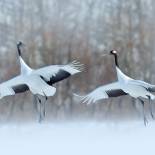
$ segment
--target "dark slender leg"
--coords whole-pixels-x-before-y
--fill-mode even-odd
[[[46,107],[45,103],[47,102],[47,98],[45,98],[45,100],[43,104],[43,117],[45,117],[46,113]]]
[[[39,103],[41,103],[41,99],[36,95],[37,99],[38,99]]]
[[[153,111],[152,110],[153,108],[152,107],[151,98],[148,94],[147,96],[149,100],[149,108],[152,119],[154,119]]]
[[[39,110],[38,109],[39,116],[39,121],[38,119],[39,123],[41,123],[43,119],[42,114],[42,103],[40,98],[36,95],[37,100],[38,98],[39,104],[38,106]]]
[[[38,105],[39,109],[38,111],[39,115],[39,123],[41,123],[45,117],[46,112],[44,111],[46,111],[45,106],[45,104],[48,98],[43,91],[45,97],[45,101],[43,102],[41,102],[41,100],[36,94],[36,98],[37,98],[39,102],[39,107]]]
[[[45,98],[45,100],[43,104],[43,117],[45,117],[46,113],[46,108],[45,103],[47,102],[48,98],[44,92],[43,91]]]
[[[142,105],[143,111],[143,115],[144,123],[145,127],[148,123],[148,121],[145,114],[144,104],[145,104],[143,100],[139,98],[138,98]]]
[[[38,114],[38,105],[37,107],[38,100],[36,95],[34,95],[33,98],[33,103],[34,109]]]

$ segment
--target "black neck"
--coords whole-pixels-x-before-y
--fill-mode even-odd
[[[20,45],[17,45],[18,55],[21,56],[21,52]]]
[[[115,62],[115,64],[118,68],[119,66],[118,62],[118,58],[117,54],[114,54]]]

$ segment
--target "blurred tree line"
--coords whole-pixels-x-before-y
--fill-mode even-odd
[[[81,104],[77,104],[78,100],[72,95],[72,92],[83,94],[90,92],[98,86],[106,84],[117,80],[114,65],[113,57],[108,56],[104,58],[100,56],[106,51],[114,49],[119,51],[119,60],[121,69],[128,75],[136,79],[140,79],[155,84],[155,42],[154,44],[155,36],[155,0],[107,0],[44,0],[0,0],[0,62],[0,67],[1,71],[0,78],[2,82],[11,78],[19,73],[19,63],[17,55],[16,43],[20,40],[26,44],[23,50],[23,59],[33,68],[38,68],[42,66],[54,64],[65,64],[75,59],[85,64],[85,71],[68,79],[56,84],[57,92],[55,96],[50,98],[46,104],[47,108],[47,120],[52,121],[74,119],[88,119],[105,120],[117,118],[127,118],[132,119],[141,117],[140,106],[135,100],[127,96],[108,100],[103,100],[96,104],[91,105]],[[0,121],[2,122],[15,120],[22,121],[32,120],[36,119],[35,109],[33,103],[33,95],[27,92],[23,94],[19,94],[15,96],[6,97],[0,101]],[[146,110],[149,108],[146,105]]]

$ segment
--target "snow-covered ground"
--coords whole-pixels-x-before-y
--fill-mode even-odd
[[[121,123],[117,124],[113,123],[105,123],[107,124],[99,123],[81,123],[75,122],[77,123],[48,124],[38,124],[14,125],[4,125],[0,126],[0,154],[3,155],[135,155],[155,155],[155,122],[150,122],[146,128],[142,122]]]

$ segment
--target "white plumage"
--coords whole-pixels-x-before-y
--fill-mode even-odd
[[[110,54],[114,55],[116,68],[117,75],[118,81],[104,86],[102,86],[96,89],[85,96],[81,96],[77,95],[75,96],[79,96],[83,104],[84,103],[88,103],[86,104],[94,103],[99,100],[101,99],[105,99],[111,97],[117,97],[123,95],[127,95],[127,94],[135,98],[139,99],[143,106],[144,123],[146,124],[147,121],[144,112],[144,102],[141,98],[141,97],[144,98],[149,99],[151,115],[153,119],[154,118],[153,114],[150,100],[154,100],[155,99],[155,95],[152,94],[152,92],[155,92],[155,86],[140,80],[135,80],[131,78],[126,75],[119,69],[117,56],[117,52],[115,51],[111,51]]]
[[[15,95],[17,93],[22,93],[26,91],[31,91],[32,94],[36,95],[40,95],[44,96],[47,101],[47,97],[55,95],[56,89],[54,86],[53,88],[53,84],[63,80],[69,77],[82,71],[84,66],[77,61],[73,61],[73,62],[66,65],[54,65],[48,66],[38,69],[35,70],[30,68],[24,61],[21,56],[21,51],[20,46],[21,48],[22,44],[20,41],[17,45],[18,52],[19,56],[20,66],[20,75],[17,76],[12,79],[7,81],[0,84],[0,98],[11,95]],[[41,101],[38,96],[36,97],[40,100],[39,101],[41,105]],[[45,101],[44,103],[44,108],[45,106]]]
[[[39,77],[35,75],[31,74],[28,75],[20,75],[12,79],[7,81],[0,84],[0,96],[1,98],[5,96],[14,95],[17,93],[25,92],[25,91],[29,90],[34,94],[38,94],[44,96],[53,96],[55,94],[56,90],[57,89],[47,84]]]
[[[38,94],[44,96],[52,96],[55,94],[56,90],[57,89],[52,86],[55,83],[67,78],[70,76],[80,72],[83,70],[83,64],[81,64],[77,61],[76,60],[66,65],[52,65],[40,68],[35,70],[29,67],[22,58],[21,55],[21,49],[20,49],[23,44],[22,42],[19,42],[17,45],[18,52],[19,56],[21,72],[21,74],[13,79],[4,83],[3,82],[3,87],[6,86],[11,88],[9,89],[13,89],[10,87],[16,87],[16,88],[22,85],[27,86],[30,91],[34,94]],[[22,92],[24,92],[24,88],[23,87]],[[20,91],[17,92],[20,93]]]
[[[82,66],[84,66],[77,61],[73,61],[73,62],[66,65],[53,65],[41,68],[36,70],[32,70],[32,72],[30,73],[40,76],[42,76],[48,83],[51,79],[51,84],[53,84],[62,80],[69,77],[70,76],[78,73],[82,71],[83,70]],[[53,82],[52,80],[53,78]]]
[[[21,56],[19,56],[20,66],[20,73],[24,75],[25,74],[29,74],[32,70],[24,61]]]
[[[83,103],[92,104],[90,103],[95,103],[99,100],[104,99],[106,99],[110,97],[116,97],[124,95],[125,95],[127,94],[120,89],[120,85],[119,82],[115,82],[113,83],[102,86],[99,87],[95,89],[95,90],[84,96],[80,96],[76,94],[75,95],[75,96],[80,97],[81,102]]]

